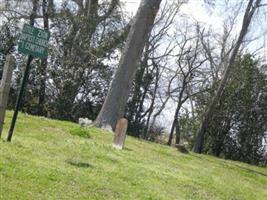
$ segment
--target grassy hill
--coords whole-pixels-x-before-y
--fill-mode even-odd
[[[66,199],[74,200],[79,199],[119,199],[126,200],[130,199],[157,200],[163,199],[170,200],[202,200],[267,200],[267,169],[248,165],[243,163],[222,160],[210,156],[193,154],[185,155],[178,152],[173,148],[136,139],[131,137],[127,137],[125,150],[121,151],[112,148],[112,134],[96,128],[91,128],[86,130],[80,129],[78,125],[73,123],[52,120],[20,114],[12,143],[8,143],[4,141],[11,117],[11,113],[7,112],[7,121],[0,145],[0,199],[5,200],[19,199],[24,200],[32,199],[37,200],[41,199],[46,200],[53,199],[57,200]]]

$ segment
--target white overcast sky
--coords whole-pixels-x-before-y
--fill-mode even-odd
[[[203,1],[201,0],[191,0],[186,4],[184,4],[181,8],[181,12],[182,12],[191,16],[199,21],[205,22],[205,23],[214,25],[214,27],[219,27],[221,24],[222,20],[223,19],[219,17],[214,15],[211,17],[209,13],[205,7],[204,8]],[[133,15],[135,14],[141,1],[142,0],[123,0],[121,1],[125,3],[125,7],[126,11]],[[164,2],[164,0],[163,1],[162,5]]]
[[[203,0],[189,0],[189,2],[185,4],[181,7],[180,12],[187,15],[196,20],[204,23],[208,26],[211,26],[214,30],[219,32],[223,31],[223,21],[226,17],[221,9],[220,4],[223,5],[224,0],[216,0],[217,8],[212,11],[214,12],[210,12],[205,5]],[[264,12],[262,8],[261,11],[262,15],[258,16],[256,20],[254,20],[254,24],[250,25],[252,30],[250,34],[250,38],[255,38],[259,37],[260,38],[249,45],[249,50],[253,52],[264,45],[264,34],[267,41],[267,7]],[[142,0],[120,0],[125,3],[125,9],[131,16],[135,15],[141,1]],[[238,22],[234,30],[237,35],[240,30],[242,21],[243,13],[244,12],[240,13]],[[265,42],[265,51],[263,50],[260,52],[265,54],[266,60],[267,60],[267,45]],[[234,3],[240,2],[240,0],[228,0],[229,2]],[[267,0],[263,0],[263,3],[267,3]],[[169,0],[163,0],[162,5],[165,1]],[[264,14],[265,12],[265,20],[264,18]],[[246,2],[244,4],[246,7]]]

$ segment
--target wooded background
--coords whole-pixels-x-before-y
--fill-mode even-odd
[[[31,17],[35,17],[35,26],[51,31],[48,59],[34,59],[24,99],[23,112],[63,120],[77,121],[81,116],[94,120],[99,127],[106,123],[113,127],[119,117],[126,117],[129,121],[129,134],[141,138],[170,145],[184,145],[198,153],[207,153],[223,158],[237,160],[253,164],[266,164],[267,152],[267,77],[266,52],[264,48],[267,28],[265,19],[267,2],[263,0],[233,1],[203,1],[203,5],[211,15],[215,13],[223,18],[221,30],[216,30],[211,26],[182,12],[182,7],[189,3],[187,0],[168,1],[152,0],[143,0],[134,18],[125,12],[123,0],[66,0],[62,1],[50,0],[1,0],[0,15],[0,78],[6,56],[12,53],[16,58],[16,67],[13,76],[8,108],[13,110],[26,62],[26,56],[17,53],[17,43],[23,23],[28,23]],[[172,124],[168,125],[166,116],[172,119]]]

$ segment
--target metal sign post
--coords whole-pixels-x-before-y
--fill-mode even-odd
[[[16,102],[16,106],[14,112],[10,128],[8,134],[7,141],[9,142],[11,141],[15,126],[18,114],[18,112],[22,103],[22,100],[24,89],[28,80],[30,69],[30,64],[34,57],[45,58],[47,57],[48,53],[48,43],[50,36],[50,35],[49,31],[44,30],[37,28],[36,28],[25,23],[22,31],[22,35],[20,37],[18,50],[19,52],[24,54],[29,55],[28,58],[26,67],[21,86],[18,97]]]
[[[30,64],[33,59],[34,58],[30,55],[28,58],[27,64],[24,75],[21,86],[18,97],[16,102],[16,106],[14,112],[11,124],[8,134],[7,141],[10,142],[12,138],[13,133],[16,122],[19,109],[22,102],[22,99],[25,86],[28,79],[30,68]]]

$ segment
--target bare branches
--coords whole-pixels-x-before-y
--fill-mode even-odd
[[[108,7],[106,12],[102,15],[98,17],[98,21],[100,22],[105,20],[107,17],[111,15],[114,10],[119,4],[119,0],[111,0],[111,1]]]
[[[204,141],[204,136],[206,132],[209,122],[214,113],[215,106],[216,106],[221,97],[230,74],[232,66],[234,65],[237,54],[247,32],[253,16],[257,8],[261,1],[262,0],[256,0],[254,3],[254,0],[250,0],[247,6],[243,19],[242,27],[238,38],[236,42],[230,57],[229,62],[226,67],[225,71],[221,80],[218,88],[215,94],[212,99],[210,104],[207,109],[200,127],[194,147],[194,152],[199,153],[201,153],[203,149]],[[252,4],[255,3],[254,5]]]

